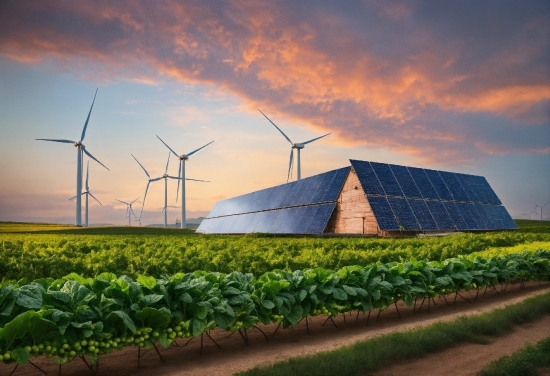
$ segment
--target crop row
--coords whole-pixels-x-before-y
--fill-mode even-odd
[[[550,252],[541,250],[536,252],[515,254],[485,259],[468,256],[432,262],[416,261],[401,263],[376,263],[366,267],[347,266],[335,271],[320,268],[290,272],[275,269],[256,278],[252,274],[207,272],[180,273],[158,279],[148,276],[139,276],[135,281],[126,276],[118,277],[111,273],[103,273],[94,278],[85,278],[73,273],[61,279],[39,279],[27,284],[0,284],[0,356],[3,361],[24,364],[33,356],[54,357],[61,365],[78,356],[89,355],[94,363],[98,355],[128,346],[152,347],[156,342],[167,347],[177,338],[198,336],[217,327],[232,332],[251,328],[256,324],[282,323],[284,327],[296,325],[302,318],[319,315],[333,316],[354,310],[366,312],[374,308],[383,309],[401,300],[410,306],[416,298],[432,297],[514,281],[550,280]]]
[[[277,269],[289,271],[310,268],[338,269],[350,265],[367,265],[380,261],[384,263],[395,261],[404,262],[411,260],[443,260],[489,249],[530,244],[534,242],[545,242],[550,245],[550,231],[545,233],[498,232],[479,234],[460,234],[444,237],[395,239],[375,238],[286,238],[257,235],[234,236],[158,235],[103,235],[35,234],[0,234],[0,281],[18,280],[24,277],[30,281],[39,278],[48,277],[59,278],[73,272],[89,277],[105,272],[110,272],[135,278],[139,275],[159,275],[202,270],[229,273],[234,271],[249,272],[258,275]]]

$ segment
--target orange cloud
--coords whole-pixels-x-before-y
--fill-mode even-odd
[[[476,11],[476,24],[471,23],[471,9],[461,3],[425,9],[421,3],[375,3],[353,4],[235,1],[224,3],[166,1],[160,4],[147,2],[81,3],[35,2],[32,6],[10,3],[0,17],[0,56],[26,64],[38,64],[48,57],[64,63],[61,69],[72,70],[74,61],[102,64],[107,74],[153,85],[165,78],[187,82],[219,85],[245,99],[254,111],[259,105],[274,114],[283,115],[335,132],[343,142],[383,147],[421,159],[435,161],[434,154],[445,155],[460,162],[486,154],[514,152],[531,153],[548,153],[546,134],[542,126],[549,121],[550,87],[547,72],[550,17],[539,9],[539,3],[505,9],[489,2],[480,4]]]

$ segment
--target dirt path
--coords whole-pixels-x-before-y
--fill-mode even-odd
[[[531,323],[516,327],[514,331],[508,335],[491,339],[491,343],[486,345],[476,344],[465,344],[444,351],[429,355],[417,360],[392,366],[371,375],[380,376],[403,375],[442,375],[465,376],[476,375],[490,362],[506,355],[510,355],[530,343],[532,344],[550,336],[550,316],[545,316],[541,320]]]
[[[356,313],[344,318],[342,314],[334,319],[335,326],[329,321],[323,325],[327,317],[316,317],[309,321],[309,335],[304,321],[292,329],[279,329],[273,338],[277,325],[259,326],[270,337],[267,342],[260,330],[252,330],[248,332],[249,346],[245,345],[239,334],[230,335],[220,330],[215,330],[210,333],[215,341],[222,347],[220,351],[208,337],[204,336],[202,356],[200,352],[200,339],[194,339],[184,348],[186,341],[178,340],[179,345],[159,350],[166,363],[160,361],[154,350],[148,352],[141,358],[139,369],[137,365],[138,349],[129,348],[100,357],[99,376],[115,376],[130,375],[143,376],[153,374],[167,376],[205,375],[213,376],[228,375],[260,365],[266,365],[295,356],[311,354],[331,350],[365,339],[395,331],[402,331],[416,327],[428,325],[438,321],[449,321],[459,316],[476,314],[519,302],[531,296],[550,291],[550,283],[541,284],[528,284],[522,289],[517,285],[508,287],[505,293],[498,293],[494,290],[487,290],[486,295],[481,291],[477,300],[475,291],[462,294],[470,303],[459,297],[453,305],[454,295],[446,297],[450,306],[441,298],[435,300],[436,305],[431,304],[429,313],[425,302],[420,311],[415,314],[401,302],[398,306],[401,320],[394,306],[382,312],[377,319],[378,311],[374,309],[370,317],[360,314],[355,325]],[[83,362],[76,360],[62,367],[62,376],[91,375]],[[52,361],[42,358],[32,360],[51,375],[56,375],[59,369]],[[39,376],[43,374],[29,365],[17,369],[13,376]],[[0,365],[0,375],[9,375],[14,366]],[[417,306],[417,312],[420,305],[420,300]]]

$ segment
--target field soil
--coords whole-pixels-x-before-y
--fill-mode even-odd
[[[401,302],[397,309],[392,306],[378,315],[378,310],[373,310],[369,316],[362,314],[340,315],[332,322],[324,317],[316,317],[308,321],[308,329],[304,320],[294,328],[278,329],[276,324],[258,327],[267,335],[268,341],[258,329],[248,330],[248,346],[237,332],[233,334],[219,330],[211,330],[210,334],[220,348],[204,334],[201,353],[201,339],[197,338],[190,341],[178,340],[178,344],[166,349],[159,348],[164,364],[153,349],[143,354],[138,368],[138,349],[134,347],[111,353],[100,357],[98,374],[102,376],[145,375],[181,376],[188,375],[228,375],[260,365],[267,365],[293,357],[331,350],[379,335],[430,325],[436,322],[452,320],[460,316],[477,314],[520,302],[529,297],[550,291],[550,283],[530,283],[521,288],[519,284],[509,286],[503,294],[498,286],[496,290],[480,290],[476,300],[476,291],[464,292],[455,298],[454,294],[438,299],[428,307],[426,301],[418,312],[421,302],[417,302],[415,313]],[[388,369],[379,375],[394,374],[455,374],[463,368],[472,375],[493,359],[511,353],[528,342],[533,343],[548,335],[550,319],[546,318],[537,322],[518,327],[511,335],[491,339],[492,345],[463,345],[437,354],[437,362],[430,356],[419,360],[427,372],[419,372],[418,368]],[[63,376],[92,374],[83,362],[77,359],[61,368]],[[42,357],[31,361],[52,375],[58,374],[59,368],[52,360]],[[43,374],[30,364],[17,368],[13,376],[38,376]],[[0,375],[9,375],[14,366],[0,365]],[[444,366],[462,358],[463,363],[453,363],[454,368],[434,369],[437,364]],[[477,367],[471,368],[470,364],[479,358]],[[545,326],[545,335],[539,325]],[[408,363],[396,366],[408,367]],[[484,351],[486,355],[479,355]]]
[[[546,316],[541,319],[515,328],[514,332],[501,337],[490,338],[491,344],[465,344],[432,354],[416,360],[397,364],[370,375],[379,376],[408,375],[444,375],[465,376],[476,375],[490,362],[506,355],[510,355],[528,344],[534,344],[539,341],[550,336],[550,316]]]

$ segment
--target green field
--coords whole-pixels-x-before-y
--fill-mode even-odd
[[[444,237],[414,238],[306,237],[280,237],[258,234],[240,236],[198,235],[193,232],[174,229],[139,227],[102,227],[82,228],[66,225],[31,224],[21,223],[0,223],[0,281],[26,279],[30,280],[45,277],[58,278],[72,272],[89,277],[105,272],[112,272],[118,275],[124,274],[134,278],[139,275],[149,275],[156,276],[201,270],[229,273],[234,271],[251,272],[258,275],[274,269],[293,270],[319,267],[335,269],[350,265],[368,265],[378,261],[382,262],[420,260],[440,260],[477,252],[489,253],[494,249],[501,255],[505,247],[515,254],[524,250],[550,249],[550,221],[517,220],[519,231],[476,233],[464,233]]]

